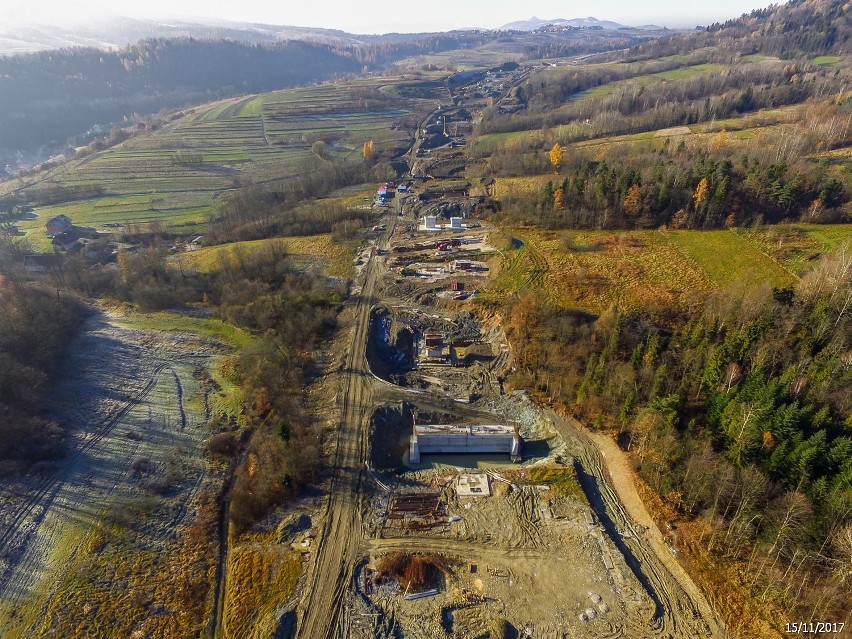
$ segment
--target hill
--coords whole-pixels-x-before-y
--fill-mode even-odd
[[[367,35],[347,33],[343,30],[260,23],[251,23],[199,18],[189,21],[174,20],[168,21],[116,17],[86,23],[57,25],[47,24],[0,24],[0,56],[79,47],[87,47],[109,50],[120,49],[147,39],[193,38],[199,40],[225,40],[256,45],[268,45],[290,40],[300,40],[339,46],[359,46],[367,44],[413,42],[435,34],[426,33]]]
[[[412,39],[391,37],[382,43],[343,46],[292,40],[266,44],[252,44],[226,40],[198,40],[190,37],[145,40],[115,51],[104,51],[95,47],[69,49],[0,58],[0,159],[6,164],[17,149],[26,152],[42,147],[58,149],[70,143],[76,146],[89,142],[100,128],[137,121],[144,116],[163,110],[208,102],[215,99],[314,83],[342,75],[359,73],[367,67],[379,67],[405,56],[476,46],[485,41],[485,37],[475,33],[449,33]]]
[[[600,20],[594,17],[566,19],[562,18],[552,19],[543,19],[536,17],[529,18],[531,19],[512,22],[502,26],[499,30],[508,30],[531,31],[550,25],[561,26],[568,26],[579,28],[621,29],[627,26],[616,22],[605,20]]]
[[[756,10],[725,22],[712,24],[701,31],[684,34],[676,34],[651,42],[639,45],[626,55],[631,59],[647,59],[709,47],[719,47],[731,52],[739,52],[745,55],[760,53],[788,58],[846,52],[852,30],[852,20],[849,3],[842,0],[792,0],[788,3]]]

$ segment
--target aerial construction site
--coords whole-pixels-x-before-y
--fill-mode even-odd
[[[700,637],[725,636],[709,605],[677,561],[635,493],[613,443],[594,439],[579,425],[537,405],[525,392],[507,389],[506,379],[513,368],[511,350],[497,320],[472,311],[475,298],[500,264],[499,250],[489,244],[489,229],[475,220],[476,197],[466,193],[442,194],[438,201],[451,211],[468,211],[451,220],[430,214],[436,203],[419,180],[410,180],[393,196],[393,183],[380,191],[388,222],[373,228],[372,241],[361,253],[351,308],[345,313],[350,331],[341,331],[336,347],[343,355],[333,365],[339,385],[339,420],[330,425],[334,470],[315,525],[303,543],[310,561],[292,628],[300,637]],[[613,446],[613,460],[605,458],[607,446]]]

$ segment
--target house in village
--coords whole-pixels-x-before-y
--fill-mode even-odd
[[[70,230],[56,235],[52,239],[52,245],[55,250],[61,252],[68,252],[74,250],[79,246],[77,234]]]
[[[50,219],[46,224],[47,235],[56,236],[67,232],[73,227],[73,223],[70,218],[63,214],[61,214]]]

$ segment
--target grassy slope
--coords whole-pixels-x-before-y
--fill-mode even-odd
[[[155,312],[151,313],[133,312],[122,315],[116,323],[130,328],[160,332],[188,332],[195,333],[216,339],[236,348],[244,347],[252,341],[251,334],[233,325],[214,317],[204,318],[168,312]]]
[[[770,256],[749,236],[731,231],[542,231],[525,228],[505,229],[508,235],[524,241],[523,247],[508,250],[497,277],[485,297],[495,299],[533,289],[541,289],[554,302],[564,307],[576,307],[599,313],[615,302],[624,309],[634,310],[649,304],[659,309],[685,307],[698,303],[707,292],[744,280],[768,282],[774,286],[783,286],[794,282],[795,276]]]
[[[319,263],[329,275],[340,277],[349,277],[352,272],[352,250],[347,245],[332,242],[330,233],[312,236],[279,238],[232,243],[232,244],[208,247],[180,254],[175,258],[185,267],[204,272],[215,270],[223,260],[231,259],[240,251],[255,252],[272,242],[284,244],[292,259],[298,263]]]
[[[785,286],[795,281],[795,276],[762,252],[745,238],[732,231],[722,230],[712,231],[669,231],[666,236],[681,252],[699,264],[717,286],[725,287],[745,277],[753,281],[765,281],[775,286]]]
[[[379,148],[404,145],[409,133],[393,126],[395,121],[431,107],[431,103],[406,100],[390,104],[366,104],[360,96],[380,95],[380,87],[399,82],[400,78],[374,78],[338,84],[326,84],[222,101],[193,109],[155,131],[138,136],[118,146],[82,159],[71,161],[38,176],[0,184],[0,195],[33,186],[101,185],[105,191],[103,196],[37,208],[36,217],[17,224],[39,250],[51,248],[43,226],[49,218],[64,212],[76,225],[96,227],[105,232],[104,223],[162,222],[167,230],[188,234],[200,232],[208,215],[214,210],[216,198],[246,178],[263,179],[297,174],[303,162],[314,159],[308,134],[326,134],[334,137],[329,146],[331,153],[344,158],[359,150],[366,140],[373,140]]]

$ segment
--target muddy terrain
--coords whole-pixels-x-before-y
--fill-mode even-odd
[[[388,226],[365,257],[356,293],[351,345],[340,370],[342,419],[334,434],[336,467],[322,525],[297,622],[297,636],[410,637],[516,637],[520,636],[587,637],[696,637],[725,636],[711,609],[668,549],[630,486],[631,476],[605,458],[596,442],[580,427],[540,408],[523,391],[507,392],[505,381],[512,370],[511,348],[495,319],[476,316],[475,294],[459,295],[460,290],[485,285],[496,253],[487,244],[488,229],[479,227],[477,263],[483,271],[458,277],[451,269],[470,257],[452,257],[469,245],[448,243],[449,234],[416,227],[424,204],[409,204],[404,210],[390,209]],[[516,464],[505,454],[423,454],[419,463],[411,463],[409,447],[414,422],[457,425],[516,424],[523,450]]]

